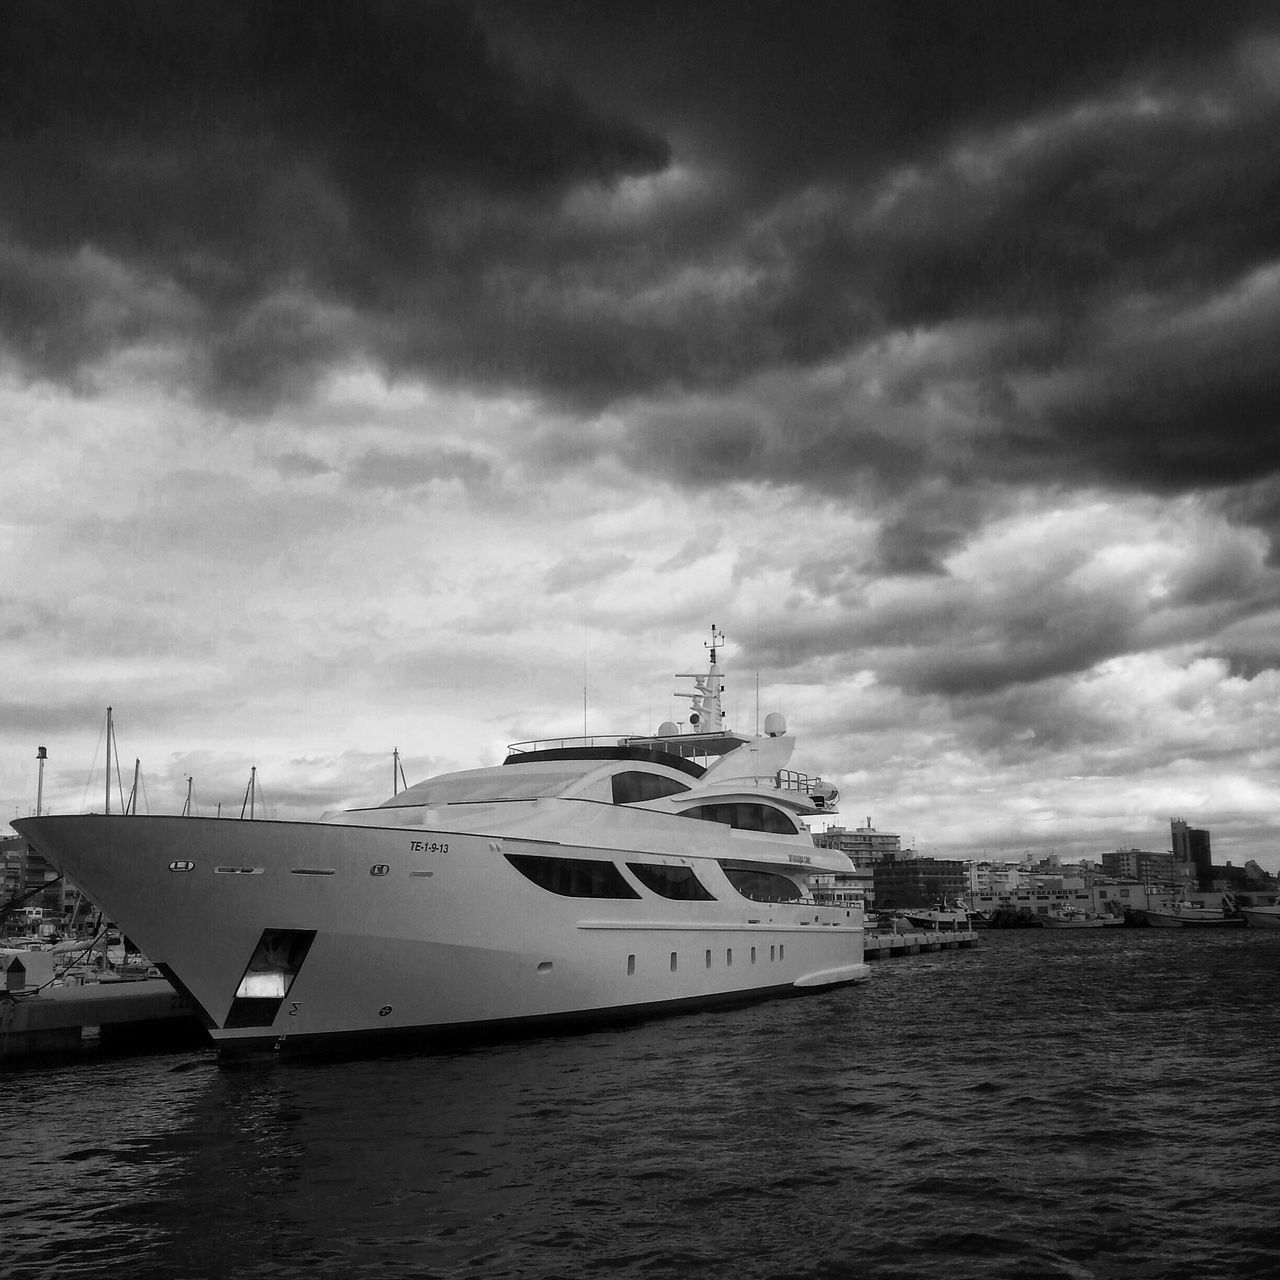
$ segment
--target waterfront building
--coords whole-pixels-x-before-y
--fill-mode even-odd
[[[838,875],[839,883],[827,887],[859,893],[868,912],[876,910],[877,900],[873,867],[887,856],[900,854],[900,836],[895,833],[879,831],[873,827],[869,816],[864,827],[851,830],[837,824],[813,835],[815,846],[842,851],[851,859],[851,872]]]
[[[939,903],[950,903],[963,898],[966,892],[968,875],[966,864],[955,860],[915,856],[904,853],[887,855],[872,867],[876,905],[881,910],[932,906]]]
[[[61,923],[63,914],[62,881],[57,872],[42,856],[29,848],[25,840],[16,835],[0,838],[0,907],[11,902],[16,904],[0,921],[0,936],[39,932],[41,921],[57,928]]]
[[[982,861],[966,864],[968,892],[973,895],[990,896],[1012,893],[1025,886],[1027,882],[1021,866],[1014,863]]]
[[[1169,852],[1157,853],[1132,848],[1127,850],[1118,850],[1102,854],[1102,866],[1105,874],[1109,879],[1134,881],[1144,883],[1172,883],[1176,880],[1174,856]]]
[[[965,895],[965,902],[969,909],[989,916],[998,911],[1010,911],[1038,917],[1057,916],[1070,909],[1092,914],[1098,909],[1092,890],[1079,881],[1073,881],[1069,888],[1062,884],[1030,883],[988,892],[971,892]]]
[[[871,818],[867,817],[865,826],[852,830],[836,825],[814,835],[815,844],[821,847],[838,849],[850,856],[856,866],[860,868],[873,866],[887,856],[901,854],[901,840],[899,834],[879,831],[871,826]]]

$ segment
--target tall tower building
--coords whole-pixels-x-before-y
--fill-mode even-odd
[[[1194,879],[1197,890],[1208,891],[1212,890],[1213,873],[1209,830],[1190,828],[1183,819],[1171,819],[1172,852],[1175,865],[1189,879]]]

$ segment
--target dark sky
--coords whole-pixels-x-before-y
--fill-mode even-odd
[[[531,390],[570,405],[595,408],[656,390],[722,389],[762,366],[812,367],[891,335],[944,324],[985,327],[984,349],[950,372],[982,420],[962,458],[949,461],[850,410],[784,426],[796,448],[782,448],[773,423],[697,433],[674,452],[660,421],[638,428],[628,460],[642,459],[654,432],[673,471],[707,473],[698,452],[757,431],[747,455],[812,478],[818,456],[829,485],[859,467],[901,486],[938,467],[1015,480],[1029,473],[1166,492],[1271,479],[1276,463],[1275,298],[1249,282],[1273,266],[1280,243],[1280,75],[1261,4],[895,3],[878,4],[11,3],[1,42],[0,339],[29,372],[71,381],[105,354],[156,332],[189,344],[189,380],[198,393],[251,414],[308,391],[315,371],[356,351],[390,371]],[[696,187],[642,219],[563,217],[574,190],[660,176],[679,164],[698,171]],[[740,274],[730,298],[708,283],[649,308],[635,303],[684,269]],[[926,392],[927,375],[891,387],[899,406]],[[94,268],[102,257],[128,267],[128,282]]]
[[[343,582],[382,617],[391,671],[419,672],[416,600],[433,600],[454,641],[439,663],[458,684],[479,647],[519,614],[551,659],[563,658],[565,624],[629,641],[648,628],[661,651],[737,609],[767,623],[735,627],[744,665],[824,694],[831,752],[852,752],[878,795],[971,794],[988,777],[1010,804],[1046,774],[1131,780],[1097,802],[1098,830],[1152,821],[1202,773],[1228,780],[1200,799],[1262,827],[1271,792],[1253,781],[1280,771],[1280,740],[1251,755],[1230,726],[1280,701],[1280,145],[1280,10],[1263,3],[569,3],[184,2],[8,2],[0,31],[0,410],[16,423],[8,541],[16,565],[0,639],[19,665],[56,634],[43,688],[0,708],[14,725],[77,721],[100,691],[65,674],[93,651],[105,554],[146,565],[155,612],[116,611],[118,649],[154,649],[189,681],[248,682],[220,620],[243,583],[258,583],[255,610],[235,614],[243,649],[278,659],[304,616],[327,637],[270,679],[273,690],[343,678],[368,640],[313,616]],[[844,727],[846,706],[887,734],[911,724],[920,737],[875,754]],[[398,538],[401,561],[385,581],[356,563]],[[1081,821],[1067,793],[1046,803],[1045,832]],[[965,763],[912,782],[916,757]],[[477,568],[455,580],[458,547]]]

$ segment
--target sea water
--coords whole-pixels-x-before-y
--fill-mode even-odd
[[[83,1059],[0,1073],[0,1273],[12,1280],[360,1277],[852,1277],[1194,1277],[1198,1280],[1280,1276],[1280,1010],[1280,932],[1112,930],[988,932],[975,948],[879,962],[866,985],[727,1011],[460,1051],[312,1065],[218,1066],[211,1052]]]

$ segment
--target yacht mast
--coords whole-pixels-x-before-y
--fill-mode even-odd
[[[694,731],[700,733],[718,733],[724,730],[724,719],[721,698],[724,689],[723,674],[718,665],[718,648],[724,644],[724,634],[712,623],[710,641],[703,644],[709,649],[709,671],[704,675],[693,673],[678,673],[677,678],[694,680],[696,693],[677,692],[675,696],[691,698],[692,702],[689,723]]]
[[[140,778],[140,759],[135,758],[135,769],[132,790],[127,804],[125,808],[125,813],[136,815],[137,809],[136,809]]]

